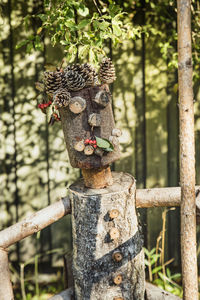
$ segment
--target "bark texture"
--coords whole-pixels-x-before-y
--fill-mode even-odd
[[[11,281],[10,280],[10,275],[9,268],[8,255],[7,251],[4,249],[0,249],[0,299],[3,300],[14,300],[14,298]]]
[[[180,137],[180,173],[181,195],[181,244],[182,266],[183,292],[183,298],[186,300],[198,300],[198,285],[197,266],[196,243],[196,215],[195,192],[195,157],[194,134],[194,110],[193,99],[192,76],[192,58],[191,35],[191,0],[177,0],[178,16],[178,71],[179,93]]]
[[[66,197],[55,203],[35,213],[23,220],[1,231],[0,232],[0,247],[6,248],[30,235],[39,231],[60,219],[65,215],[70,213],[71,211],[69,198]]]
[[[82,173],[84,180],[84,182],[85,186],[90,188],[97,189],[106,187],[113,184],[113,180],[111,172],[110,167],[104,167],[106,168],[96,169],[82,169]]]
[[[89,156],[85,155],[84,152],[79,152],[74,149],[73,145],[78,141],[88,139],[93,135],[103,138],[108,139],[112,131],[115,127],[111,104],[111,98],[108,86],[106,85],[99,86],[90,88],[85,88],[77,92],[71,92],[72,97],[78,96],[86,100],[86,109],[79,114],[74,114],[70,111],[68,107],[59,109],[66,144],[70,160],[72,167],[76,168],[87,169],[100,168],[108,165],[120,158],[119,146],[115,147],[113,152],[105,152],[102,157],[95,154],[95,153]],[[105,107],[95,102],[95,98],[100,91],[105,91],[109,100]],[[88,122],[89,116],[92,114],[98,114],[101,121],[100,126],[92,128]]]
[[[84,186],[83,180],[79,180],[69,188],[72,208],[73,248],[73,271],[75,286],[75,299],[78,300],[108,300],[120,297],[125,300],[144,300],[144,285],[145,281],[144,266],[144,258],[142,248],[143,242],[139,230],[135,206],[135,193],[136,187],[134,178],[131,175],[123,173],[113,173],[114,184],[104,189],[89,189]],[[115,259],[115,253],[121,254],[122,259]]]

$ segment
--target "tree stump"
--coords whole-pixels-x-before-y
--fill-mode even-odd
[[[69,188],[72,210],[73,250],[73,269],[75,296],[75,300],[110,300],[114,299],[135,300],[143,300],[145,288],[144,256],[142,249],[143,242],[138,224],[135,206],[135,196],[136,186],[134,178],[131,175],[123,173],[113,173],[113,184],[105,189],[91,189],[84,186],[83,180],[80,180],[73,184]]]

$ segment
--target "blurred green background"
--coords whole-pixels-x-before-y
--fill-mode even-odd
[[[35,87],[35,82],[40,80],[46,64],[60,65],[64,55],[61,48],[52,48],[46,39],[44,51],[27,54],[24,46],[16,51],[16,46],[26,35],[22,26],[23,17],[29,13],[34,14],[42,8],[42,2],[34,0],[21,1],[3,0],[1,4],[0,33],[1,37],[0,50],[0,85],[1,89],[0,106],[0,160],[0,229],[7,227],[38,210],[54,202],[67,194],[67,187],[80,176],[79,170],[72,168],[69,163],[60,123],[56,123],[53,127],[49,127],[44,115],[37,107],[39,99]],[[158,35],[143,36],[140,40],[124,42],[118,49],[113,49],[112,44],[108,45],[106,51],[113,60],[116,69],[117,79],[111,88],[113,93],[114,113],[117,127],[122,129],[123,134],[120,139],[122,152],[121,159],[113,165],[113,170],[128,172],[135,176],[138,188],[146,188],[173,186],[179,186],[179,147],[177,73],[176,69],[170,70],[160,51],[160,42]],[[63,248],[67,251],[71,249],[70,217],[68,216],[42,231],[38,239],[34,236],[30,237],[11,247],[10,260],[23,262],[36,254],[57,248]],[[166,250],[167,258],[175,257],[174,266],[180,268],[180,229],[179,208],[168,212],[166,239],[167,243]],[[162,209],[140,209],[146,248],[154,248],[158,236],[162,228]],[[200,94],[198,80],[194,85],[196,154],[196,164],[197,174],[196,184],[200,184],[200,146]],[[44,257],[43,261],[56,267],[61,263],[57,255]],[[157,28],[165,33],[168,39],[168,23],[154,23]],[[142,9],[134,19],[139,24],[146,22]],[[30,32],[35,33],[39,26],[34,19],[30,28]],[[169,25],[176,27],[176,23]]]

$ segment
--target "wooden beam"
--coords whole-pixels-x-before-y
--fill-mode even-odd
[[[179,104],[179,112],[180,152],[180,174],[181,196],[181,247],[182,269],[183,299],[188,300],[198,300],[198,283],[197,264],[196,241],[196,216],[195,193],[195,157],[194,134],[194,109],[193,98],[192,75],[192,56],[191,33],[191,0],[177,0],[178,46],[178,70]]]
[[[136,192],[136,207],[139,208],[160,207],[180,206],[181,202],[181,188],[179,187],[167,187],[165,188],[142,189],[137,189]],[[196,186],[196,194],[198,194],[198,196],[196,200],[196,205],[198,210],[200,208],[199,197],[200,186]]]
[[[6,248],[32,234],[37,232],[50,225],[71,212],[70,201],[68,197],[66,197],[47,207],[35,213],[23,220],[5,229],[0,232],[0,248]]]
[[[14,298],[11,281],[10,278],[9,264],[8,259],[8,254],[6,250],[0,248],[0,299],[3,300],[14,300]]]

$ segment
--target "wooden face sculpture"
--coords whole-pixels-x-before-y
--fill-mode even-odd
[[[61,117],[62,126],[71,164],[73,168],[90,169],[94,169],[107,166],[116,160],[120,158],[120,153],[119,149],[118,138],[120,135],[120,130],[115,128],[111,102],[111,95],[107,84],[98,86],[85,88],[75,92],[71,92],[71,99],[67,107],[63,107],[59,108],[60,117]]]
[[[85,185],[89,187],[101,188],[106,186],[112,184],[112,178],[109,166],[110,164],[120,158],[118,138],[121,134],[120,130],[115,128],[111,102],[112,100],[108,85],[115,80],[115,70],[111,60],[108,58],[104,58],[100,66],[98,74],[92,66],[86,63],[81,65],[79,64],[69,65],[64,69],[60,68],[53,72],[44,72],[44,90],[48,97],[49,102],[39,104],[39,107],[45,112],[46,108],[51,105],[52,114],[50,120],[50,125],[56,121],[61,120],[64,136],[72,167],[82,169]],[[40,91],[41,83],[37,83]]]

